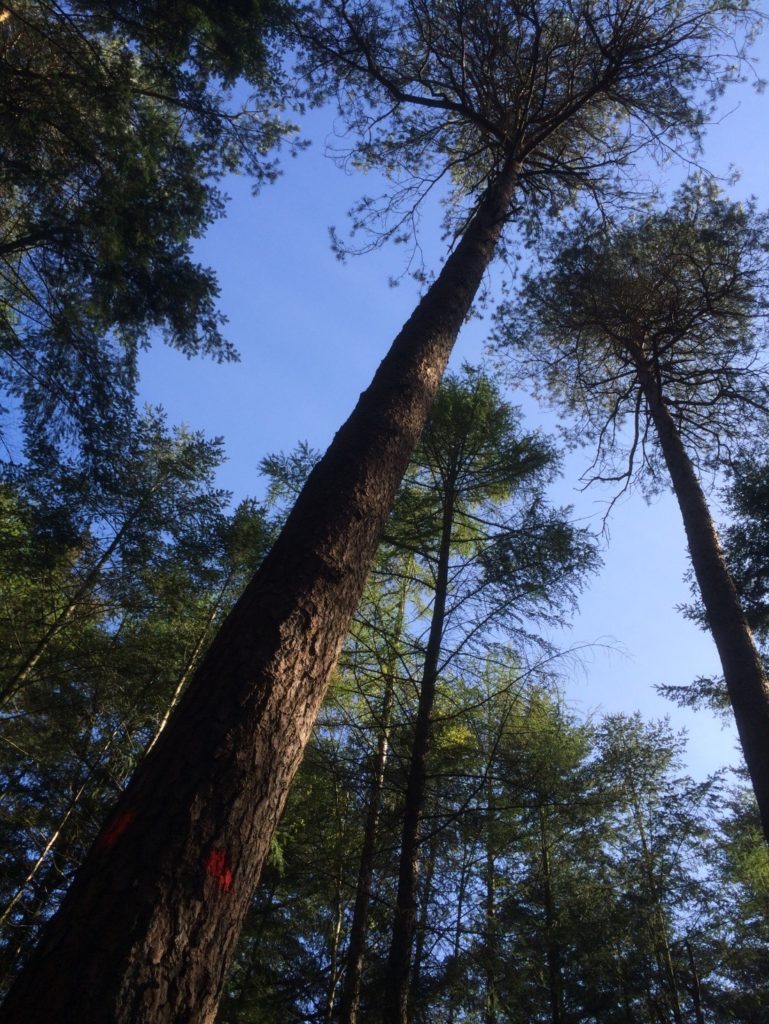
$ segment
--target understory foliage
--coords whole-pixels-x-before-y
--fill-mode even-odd
[[[419,893],[418,930],[410,992],[415,1022],[565,1022],[759,1022],[766,1019],[769,860],[748,794],[718,777],[696,784],[681,767],[685,741],[665,723],[618,715],[581,722],[566,710],[554,690],[497,653],[489,663],[451,683],[437,713]],[[365,826],[370,757],[378,726],[360,692],[361,682],[347,668],[340,673],[289,802],[262,884],[256,895],[218,1020],[229,1024],[289,1020],[310,1022],[335,1019],[357,879],[357,862]],[[395,719],[376,854],[359,1019],[380,1020],[397,864],[404,763],[409,731],[406,706]]]

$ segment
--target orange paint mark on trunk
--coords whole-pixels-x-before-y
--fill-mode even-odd
[[[103,831],[99,838],[99,842],[102,846],[109,847],[113,846],[120,836],[124,833],[135,817],[135,811],[129,809],[117,814],[108,824]]]
[[[227,852],[221,849],[212,849],[208,856],[207,865],[207,869],[210,876],[215,880],[222,891],[227,892],[231,890],[233,882],[233,872]]]

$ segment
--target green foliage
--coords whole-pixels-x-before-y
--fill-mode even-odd
[[[519,190],[511,216],[530,229],[587,192],[605,204],[621,192],[640,149],[686,145],[697,138],[710,103],[741,70],[744,37],[750,35],[756,18],[745,3],[592,2],[577,4],[532,0],[400,0],[386,3],[373,0],[308,3],[298,31],[306,52],[303,66],[312,98],[334,96],[352,137],[345,160],[364,170],[375,168],[391,178],[393,190],[380,198],[366,196],[354,210],[354,229],[371,231],[375,239],[407,240],[416,227],[418,203],[443,179],[451,198],[447,218],[451,233],[463,231],[468,211],[508,159],[515,161]],[[726,39],[735,59],[727,64],[720,55]]]
[[[752,628],[764,641],[769,633],[769,472],[766,454],[758,444],[754,444],[751,451],[743,451],[731,467],[732,472],[726,491],[726,499],[730,522],[723,534],[725,553],[746,614]]]
[[[558,472],[558,458],[552,444],[538,434],[523,434],[518,410],[503,401],[497,388],[482,374],[467,366],[461,375],[448,375],[440,390],[425,431],[406,475],[384,538],[388,544],[415,557],[414,573],[421,579],[427,608],[431,603],[443,524],[449,517],[451,536],[449,597],[443,629],[442,668],[500,630],[524,643],[524,623],[558,618],[572,604],[586,574],[596,566],[596,554],[589,534],[569,524],[569,509],[551,509],[546,502],[545,488]]]
[[[761,358],[761,342],[769,295],[769,221],[752,203],[731,203],[712,186],[693,179],[679,190],[668,210],[648,212],[616,224],[583,215],[574,224],[555,233],[543,269],[526,277],[518,299],[498,312],[496,346],[502,357],[512,356],[518,377],[532,379],[537,389],[578,420],[579,438],[596,443],[595,475],[612,480],[637,480],[650,490],[659,486],[661,472],[655,434],[650,424],[644,381],[648,378],[672,415],[692,460],[706,468],[728,459],[749,426],[760,421],[767,404],[766,377]]]
[[[668,409],[692,460],[703,468],[720,465],[736,452],[750,424],[761,423],[768,398],[761,343],[769,305],[769,220],[752,203],[731,202],[710,185],[694,179],[678,190],[669,209],[650,211],[616,224],[584,214],[572,225],[554,233],[544,254],[544,268],[526,277],[516,302],[502,306],[497,316],[496,347],[503,360],[511,356],[517,378],[534,380],[536,391],[578,419],[577,437],[596,443],[594,476],[614,481],[636,481],[651,492],[659,487],[664,474],[644,388],[653,387]]]
[[[0,390],[8,401],[22,407],[26,431],[58,441],[63,432],[86,443],[124,425],[131,412],[136,352],[159,328],[168,342],[188,354],[205,352],[220,360],[234,358],[235,352],[222,336],[214,274],[194,261],[191,244],[224,209],[216,181],[227,171],[243,169],[260,182],[275,175],[268,153],[288,129],[276,118],[283,90],[274,33],[288,15],[284,3],[133,2],[45,4],[35,0],[14,0],[4,6],[0,30],[0,286]],[[228,88],[243,74],[258,91],[248,109],[242,109]]]

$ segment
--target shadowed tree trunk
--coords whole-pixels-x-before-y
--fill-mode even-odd
[[[485,866],[484,923],[484,980],[485,984],[484,1013],[484,1024],[497,1024],[497,1008],[498,1000],[496,982],[496,974],[499,955],[498,926],[496,908],[496,879],[495,856],[496,843],[495,828],[495,818],[496,810],[492,769],[489,768],[486,785],[487,803]]]
[[[700,982],[691,945],[688,938],[684,942],[688,957],[690,966],[692,980],[690,989],[690,993],[692,1000],[696,1024],[706,1024],[705,1018],[703,1012]]]
[[[509,158],[485,193],[464,236],[402,330],[356,408],[309,479],[276,544],[223,625],[157,743],[142,762],[0,1012],[2,1024],[50,1020],[62,1024],[207,1024],[212,1021],[231,957],[272,836],[365,580],[399,483],[422,430],[454,342],[488,264],[509,211],[516,180],[515,162]]]

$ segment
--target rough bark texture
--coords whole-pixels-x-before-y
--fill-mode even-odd
[[[706,498],[672,417],[649,370],[641,365],[637,369],[682,516],[692,563],[705,610],[709,629],[716,644],[744,755],[760,811],[764,836],[769,843],[769,683],[725,561],[716,529],[710,514]]]
[[[63,1024],[204,1024],[212,1023],[228,966],[276,824],[317,713],[399,483],[426,420],[450,351],[499,238],[516,182],[511,160],[487,191],[468,230],[396,340],[356,408],[309,479],[278,541],[220,630],[157,744],[142,762],[0,1013],[2,1024],[51,1021]]]
[[[427,756],[429,750],[432,714],[435,698],[448,588],[449,558],[453,523],[454,501],[451,482],[447,482],[444,505],[432,616],[420,687],[420,692],[404,807],[398,883],[392,935],[385,982],[384,1024],[409,1024],[409,984],[413,946],[417,925],[417,897],[419,866],[420,827],[426,801],[427,783]]]

